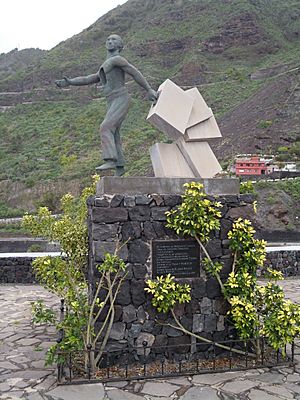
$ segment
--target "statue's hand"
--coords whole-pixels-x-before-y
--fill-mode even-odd
[[[148,92],[148,98],[151,102],[152,101],[153,104],[155,104],[158,98],[158,94],[155,90],[151,89],[149,89]]]
[[[67,77],[62,77],[64,78],[60,80],[56,80],[55,83],[59,88],[64,88],[69,86],[70,85],[69,80]]]

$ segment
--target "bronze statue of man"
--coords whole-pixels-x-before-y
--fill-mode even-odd
[[[100,132],[102,147],[102,159],[106,162],[96,169],[99,171],[110,169],[115,169],[115,176],[121,176],[124,172],[124,159],[122,149],[120,134],[121,125],[127,114],[130,103],[130,96],[125,85],[125,73],[131,75],[138,84],[147,91],[149,100],[155,102],[157,98],[157,93],[151,87],[140,71],[133,66],[123,57],[120,54],[123,48],[123,43],[121,37],[115,34],[111,34],[106,40],[107,58],[100,67],[97,73],[86,76],[71,78],[65,77],[55,82],[58,87],[63,88],[70,85],[79,86],[92,84],[100,82],[101,84],[103,93],[106,97],[108,108],[106,115],[100,127]]]

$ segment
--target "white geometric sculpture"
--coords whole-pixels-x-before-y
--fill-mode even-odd
[[[167,79],[164,83],[160,85],[158,92],[159,96],[156,105],[152,106],[147,117],[148,121],[159,130],[167,134],[171,138],[175,140],[182,136],[185,132],[190,116],[194,101],[194,97],[190,96],[183,90],[169,79]]]
[[[189,128],[201,122],[206,120],[212,116],[213,114],[211,108],[209,108],[197,88],[191,88],[193,89],[186,90],[185,93],[186,94],[193,98],[194,100],[192,108],[188,122],[186,128]]]
[[[175,142],[177,146],[183,155],[185,160],[190,167],[194,174],[194,177],[211,178],[221,171],[222,169],[208,142],[204,141],[194,142],[187,142],[182,138]]]
[[[195,176],[189,165],[186,161],[182,153],[176,143],[169,144],[163,143],[155,143],[150,149],[150,154],[153,167],[154,171],[156,177],[187,177],[191,178],[195,177]]]
[[[210,118],[205,120],[198,124],[186,129],[184,136],[184,137],[187,142],[192,141],[196,141],[194,142],[200,141],[223,137],[222,136],[218,126],[215,118],[213,114]]]
[[[211,178],[223,170],[210,147],[207,140],[221,137],[221,133],[211,109],[207,105],[196,87],[185,91],[168,79],[158,89],[159,96],[156,104],[152,106],[148,115],[147,120],[154,126],[168,135],[175,143],[169,144],[161,143],[157,143],[151,147],[150,151],[151,159],[154,171],[156,177],[192,177]]]

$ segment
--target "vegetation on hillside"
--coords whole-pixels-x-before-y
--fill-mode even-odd
[[[87,177],[100,163],[100,139],[98,131],[101,119],[105,113],[105,102],[102,98],[91,102],[84,108],[77,102],[53,103],[42,102],[25,105],[18,105],[12,110],[0,114],[0,130],[3,134],[0,146],[0,180],[10,179],[25,182],[28,187],[34,186],[38,181],[62,178],[67,180]],[[142,125],[134,116],[141,114],[146,115],[147,104],[135,99],[132,103],[131,112],[124,124],[123,137],[125,150],[128,160],[128,173],[133,175],[145,173],[150,163],[150,157],[148,153],[148,148],[153,142],[163,140],[163,136],[150,127],[145,121]]]
[[[106,103],[99,95],[99,88],[92,86],[89,90],[73,87],[69,90],[55,89],[54,80],[64,75],[73,76],[96,72],[105,56],[104,40],[110,32],[118,32],[125,41],[124,56],[139,68],[155,88],[168,77],[183,87],[197,86],[219,119],[256,94],[278,78],[266,76],[257,80],[251,80],[250,75],[254,72],[280,65],[288,65],[284,70],[288,77],[286,87],[279,89],[286,94],[284,108],[274,103],[265,110],[263,104],[254,102],[250,106],[256,113],[251,119],[258,134],[249,128],[247,133],[263,152],[279,150],[279,158],[286,158],[287,154],[299,159],[299,127],[297,121],[296,100],[298,80],[297,71],[291,74],[288,70],[295,70],[299,64],[300,3],[294,0],[256,0],[234,0],[229,2],[191,0],[186,2],[179,0],[130,0],[104,16],[82,32],[60,44],[48,52],[38,53],[32,63],[28,62],[28,53],[25,64],[20,62],[18,53],[9,54],[17,60],[15,64],[9,63],[9,73],[0,75],[0,120],[0,181],[8,180],[24,182],[28,188],[35,186],[37,182],[76,179],[85,180],[100,162],[100,150],[99,125],[105,114]],[[165,136],[153,129],[145,120],[149,107],[142,91],[135,83],[128,82],[129,91],[133,94],[132,106],[123,127],[122,132],[128,175],[147,175],[151,170],[148,148],[154,143],[166,140]],[[233,125],[234,144],[247,143]],[[0,54],[0,72],[5,70],[8,58]],[[278,125],[278,121],[282,116],[295,125],[291,128],[288,124]],[[269,121],[273,124],[260,128],[263,121]],[[225,138],[222,144],[226,145],[232,138]],[[273,109],[275,117],[268,115]],[[257,137],[263,137],[263,142]]]

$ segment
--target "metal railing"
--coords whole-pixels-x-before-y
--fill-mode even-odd
[[[172,377],[188,375],[251,369],[287,365],[293,365],[295,348],[294,343],[278,351],[268,347],[265,338],[250,340],[229,340],[210,344],[204,343],[198,343],[162,346],[148,346],[147,341],[140,347],[133,347],[125,346],[116,350],[104,351],[95,369],[93,360],[98,356],[98,350],[90,347],[85,350],[58,354],[65,361],[58,364],[58,384],[68,384],[130,380],[137,380],[149,378],[155,378]],[[260,348],[259,355],[255,354],[255,346]],[[121,343],[116,342],[116,346],[122,347]]]

